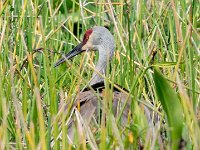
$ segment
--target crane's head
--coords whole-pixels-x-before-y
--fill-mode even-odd
[[[54,64],[54,67],[56,67],[64,62],[85,51],[96,50],[100,51],[99,52],[99,55],[105,56],[105,60],[108,54],[110,59],[113,55],[115,44],[113,35],[109,32],[109,30],[104,27],[98,26],[96,26],[92,28],[87,30],[84,35],[84,37],[81,43],[79,44],[73,49],[64,56]]]

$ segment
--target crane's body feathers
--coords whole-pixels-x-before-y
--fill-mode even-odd
[[[95,70],[90,81],[90,86],[86,88],[81,92],[77,94],[77,97],[73,105],[75,109],[72,110],[77,110],[78,106],[80,106],[80,114],[82,118],[86,123],[90,124],[92,118],[99,120],[100,115],[98,110],[103,111],[107,113],[113,113],[115,118],[120,116],[121,120],[121,125],[126,126],[130,110],[130,106],[131,100],[128,95],[114,87],[113,86],[113,90],[112,95],[107,95],[104,97],[106,91],[104,92],[105,87],[104,80],[99,74],[106,74],[106,68],[113,56],[115,47],[115,43],[113,35],[105,27],[96,26],[86,31],[82,42],[79,44],[71,51],[60,59],[54,66],[56,67],[62,63],[81,53],[85,51],[94,50],[99,52],[99,58],[95,67],[98,72],[98,75]],[[73,128],[74,124],[74,119],[71,119],[68,125],[68,135],[73,142],[74,132]],[[112,104],[112,108],[110,112],[110,109],[103,102],[104,99],[107,100],[111,100]],[[126,89],[122,88],[122,90],[128,92]],[[147,109],[147,115],[149,113]]]
[[[110,111],[108,107],[109,106],[103,106],[104,93],[105,85],[104,87],[104,82],[100,82],[93,85],[89,88],[90,87],[85,88],[82,92],[79,93],[74,103],[74,107],[76,107],[77,109],[73,109],[73,110],[77,110],[80,105],[80,113],[82,118],[85,122],[89,124],[91,122],[92,116],[98,123],[98,120],[101,120],[101,113],[100,114],[98,113],[103,111],[102,109],[106,109],[105,112],[109,113],[113,113],[114,116],[117,117],[122,113],[121,120],[120,118],[120,123],[123,127],[124,126],[127,124],[128,117],[130,110],[130,100],[127,100],[128,96],[124,93],[119,91],[117,88],[113,88],[112,94],[112,110]],[[71,120],[71,121],[68,126],[68,134],[69,138],[73,141],[74,136],[74,132],[73,128],[74,124],[74,120]],[[108,101],[111,97],[107,97],[108,99]],[[90,89],[92,88],[93,90]]]

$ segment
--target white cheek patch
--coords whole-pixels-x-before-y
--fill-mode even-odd
[[[93,47],[90,40],[88,40],[86,44],[81,48],[84,50],[89,50],[93,48]]]

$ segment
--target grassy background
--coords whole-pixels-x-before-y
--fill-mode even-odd
[[[88,144],[79,142],[78,137],[75,143],[78,149],[113,149],[117,148],[124,149],[135,149],[136,147],[148,149],[160,149],[164,147],[171,148],[174,138],[169,136],[171,131],[170,125],[181,124],[181,137],[187,142],[186,149],[200,149],[199,111],[200,89],[200,43],[199,29],[200,24],[199,7],[199,2],[195,0],[182,1],[152,0],[141,1],[133,0],[124,0],[110,1],[100,0],[96,2],[91,1],[65,0],[5,0],[0,2],[0,108],[0,149],[29,149],[72,148],[67,141],[67,129],[65,123],[70,113],[59,112],[58,101],[71,101],[77,93],[89,80],[93,71],[92,67],[95,54],[91,53],[78,56],[70,63],[54,68],[53,65],[63,53],[67,52],[82,40],[85,31],[95,25],[106,26],[114,35],[116,43],[115,55],[110,68],[109,81],[117,83],[130,91],[131,100],[134,105],[132,109],[134,124],[127,125],[125,133],[121,137],[122,129],[116,125],[116,119],[111,115],[107,120],[107,127],[102,126],[92,131],[92,136]],[[149,107],[155,111],[159,111],[160,120],[152,132],[148,126],[142,109],[136,105],[138,101]],[[159,74],[154,75],[153,66],[158,67],[164,76]],[[161,141],[160,131],[167,130],[165,140]],[[58,121],[63,123],[59,129]],[[178,109],[180,116],[175,115]],[[163,119],[167,122],[163,126]],[[180,134],[175,132],[170,135]],[[62,136],[58,137],[62,130]],[[35,50],[41,47],[44,49]],[[168,94],[164,93],[169,90]]]

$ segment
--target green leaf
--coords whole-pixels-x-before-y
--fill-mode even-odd
[[[172,149],[178,149],[179,144],[182,139],[183,123],[183,111],[182,106],[175,92],[172,88],[167,81],[155,67],[154,69],[154,79],[156,90],[156,92],[164,110],[166,114],[167,118],[170,135],[171,139]]]

